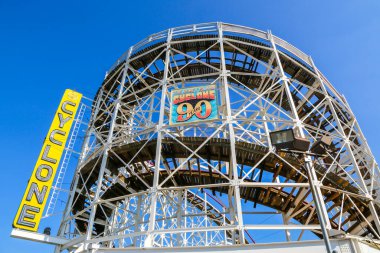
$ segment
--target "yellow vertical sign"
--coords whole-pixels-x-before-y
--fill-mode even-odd
[[[41,151],[31,177],[29,181],[19,208],[13,223],[13,227],[31,231],[37,231],[48,196],[64,149],[76,113],[82,96],[80,93],[67,89],[64,94],[45,140]]]

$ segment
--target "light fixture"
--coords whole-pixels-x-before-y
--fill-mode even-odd
[[[332,143],[332,138],[328,136],[323,136],[320,138],[315,142],[313,144],[310,150],[313,153],[323,155],[321,154],[326,154],[326,153],[329,149]]]
[[[270,132],[270,139],[273,146],[280,150],[283,149],[289,150],[293,150],[305,152],[308,151],[310,145],[310,141],[308,139],[297,137],[294,134],[293,129],[285,129],[287,130],[283,130]]]

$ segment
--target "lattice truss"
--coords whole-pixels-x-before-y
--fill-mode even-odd
[[[305,231],[310,231],[321,238],[321,222],[325,223],[331,235],[348,233],[380,240],[379,206],[379,168],[348,104],[317,69],[311,59],[297,49],[268,32],[221,23],[210,23],[171,29],[151,36],[133,47],[118,60],[106,77],[94,100],[92,116],[68,203],[58,234],[74,240],[60,250],[81,244],[102,247],[153,247],[225,245],[254,243],[256,235],[269,230],[285,230],[286,240],[302,240]],[[174,89],[216,84],[219,119],[206,122],[169,126],[170,92]],[[323,157],[312,158],[313,178],[309,179],[305,171],[303,158],[286,153],[276,152],[269,140],[269,131],[294,128],[298,136],[308,138],[312,143],[325,134],[333,139],[333,150]],[[315,183],[324,216],[320,220],[316,214],[316,205],[310,190],[310,183]],[[279,217],[262,221],[259,216],[270,212],[262,210],[270,210]]]

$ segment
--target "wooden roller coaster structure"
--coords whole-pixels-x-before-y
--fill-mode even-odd
[[[325,225],[330,237],[350,234],[375,240],[380,239],[380,223],[379,168],[348,104],[315,66],[311,58],[286,42],[268,32],[224,23],[207,23],[170,29],[150,36],[132,47],[110,68],[94,100],[91,119],[74,179],[71,188],[71,192],[58,235],[74,240],[72,245],[66,245],[67,250],[81,243],[86,247],[96,246],[107,248],[195,246],[254,244],[258,234],[268,230],[284,230],[285,240],[301,240],[306,231],[311,235],[322,238],[321,223]],[[212,121],[173,125],[169,125],[170,91],[195,86],[214,84],[218,95],[218,118]],[[312,143],[326,135],[333,139],[331,150],[325,156],[313,157],[281,152],[273,147],[269,138],[270,131],[293,128],[298,136],[309,139]],[[272,213],[281,217],[262,221],[258,216]],[[312,170],[311,179],[306,173],[305,162],[310,162]],[[313,198],[310,186],[316,187],[318,200]],[[317,216],[317,207],[321,209],[322,217]]]

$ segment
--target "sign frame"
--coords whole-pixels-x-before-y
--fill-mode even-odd
[[[169,123],[170,126],[178,126],[192,124],[197,124],[207,122],[214,121],[219,119],[219,109],[218,98],[217,85],[213,84],[198,86],[175,89],[170,92],[170,100]],[[174,104],[174,99],[175,93],[186,93],[186,91],[189,91],[187,94],[195,93],[194,90],[198,90],[199,92],[208,91],[213,91],[209,93],[209,98],[204,99],[203,96],[198,97],[194,95],[194,96],[185,100],[181,102],[184,103],[187,101],[198,101],[198,103],[203,100],[207,100],[213,101],[209,104],[211,104],[211,115],[204,119],[199,119],[201,118],[191,120],[194,116],[194,114],[187,120],[180,122],[173,122],[173,114],[175,113],[173,110],[178,108],[178,105]],[[210,98],[211,94],[215,97]],[[192,91],[194,92],[189,92]],[[178,113],[177,114],[178,117]]]

